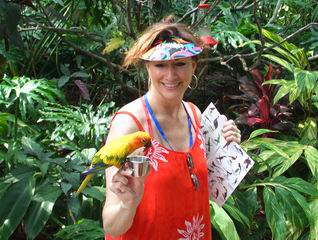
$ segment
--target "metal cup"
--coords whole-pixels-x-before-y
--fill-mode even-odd
[[[136,156],[131,156],[127,157],[127,162],[126,160],[127,168],[128,168],[132,171],[131,175],[135,177],[142,177],[147,175],[149,171],[149,166],[150,160],[148,157],[144,156],[134,155]]]

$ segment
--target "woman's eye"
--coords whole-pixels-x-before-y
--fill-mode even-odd
[[[161,68],[164,67],[164,64],[155,64],[155,67]]]
[[[187,63],[182,62],[178,62],[174,64],[177,66],[183,66]]]

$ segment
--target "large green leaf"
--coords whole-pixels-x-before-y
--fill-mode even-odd
[[[257,187],[253,187],[244,191],[236,191],[234,195],[236,204],[239,208],[241,212],[243,212],[249,219],[252,224],[254,215],[258,208],[259,207],[257,201]],[[250,207],[245,207],[248,206]]]
[[[277,177],[272,181],[280,183],[299,192],[304,193],[310,196],[314,197],[318,197],[318,191],[314,186],[314,185],[300,178],[293,177],[291,178],[287,178],[281,176]]]
[[[295,81],[299,91],[301,95],[302,94],[306,96],[306,99],[309,98],[314,90],[315,85],[318,78],[318,72],[314,71],[310,71],[300,70],[297,69],[294,74]]]
[[[274,177],[278,176],[282,174],[292,166],[299,158],[302,154],[303,153],[303,149],[300,149],[300,150],[296,152],[287,159],[284,160],[279,166],[275,168],[273,175],[273,177]]]
[[[32,201],[28,210],[25,216],[25,229],[28,239],[34,239],[40,232],[45,225],[51,213],[55,202],[62,192],[59,187],[55,186],[47,185],[43,187],[36,193],[35,200]]]
[[[248,226],[250,226],[251,223],[248,217],[244,215],[241,211],[232,204],[229,204],[229,200],[227,200],[227,201],[222,207],[228,212],[231,217],[239,222],[243,225]]]
[[[0,239],[5,240],[9,238],[16,228],[21,221],[24,215],[27,210],[31,200],[34,190],[35,180],[33,176],[30,176],[14,184],[9,188],[4,196],[0,200],[0,204],[1,208],[0,209]]]
[[[310,211],[313,213],[313,219],[314,221],[312,226],[310,226],[310,233],[309,240],[316,240],[318,235],[318,199],[316,199],[310,203],[309,204]]]
[[[104,233],[98,221],[94,221],[89,219],[82,219],[77,222],[77,223],[73,225],[69,225],[63,228],[56,234],[55,233],[55,237],[66,240],[74,240],[72,239],[81,240],[88,240],[86,239],[93,240],[99,240],[104,238]]]
[[[222,237],[223,239],[232,240],[238,240],[240,239],[235,227],[235,226],[232,220],[226,212],[220,207],[215,203],[211,201],[211,219],[213,227],[217,230]]]
[[[288,231],[285,222],[284,212],[284,208],[282,206],[279,202],[276,195],[273,190],[268,187],[265,187],[263,192],[263,196],[265,207],[266,218],[272,232],[272,239],[277,240],[286,240],[286,236]]]
[[[294,66],[285,60],[276,56],[268,54],[263,54],[265,55],[261,55],[279,64],[284,67],[289,71],[292,73],[294,72],[295,68]]]
[[[93,187],[85,188],[83,191],[83,193],[102,202],[105,200],[105,189],[101,187],[91,186]]]
[[[308,165],[314,177],[315,176],[317,180],[318,178],[318,150],[315,148],[311,146],[307,146],[305,149],[305,157]]]
[[[250,136],[247,141],[251,139],[266,133],[270,133],[279,132],[277,131],[266,129],[258,129],[254,131],[250,134]]]
[[[301,129],[300,135],[302,144],[303,143],[307,143],[312,141],[316,141],[317,137],[318,130],[317,129],[317,123],[316,119],[311,117],[307,117],[306,120],[298,125],[298,128]]]
[[[273,100],[274,105],[275,104],[282,98],[286,95],[290,93],[291,89],[296,89],[296,85],[294,81],[287,81],[286,84],[284,84],[280,87],[275,96]]]
[[[287,239],[297,239],[307,226],[308,225],[308,221],[306,216],[302,208],[292,195],[290,191],[279,187],[277,187],[276,189],[275,187],[275,192],[279,200],[279,201],[283,206],[284,214],[286,218],[286,223],[288,230]]]

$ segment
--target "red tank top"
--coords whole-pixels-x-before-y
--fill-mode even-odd
[[[145,154],[150,157],[152,167],[145,181],[144,195],[137,209],[131,228],[124,234],[113,239],[109,236],[105,236],[105,240],[165,240],[167,239],[208,240],[212,239],[211,232],[210,214],[208,188],[208,176],[205,150],[200,129],[200,125],[193,105],[189,103],[195,119],[195,126],[194,143],[188,152],[181,152],[170,150],[153,139],[153,147]],[[153,137],[151,126],[151,121],[147,110],[144,105],[147,122],[148,133]],[[145,131],[142,126],[135,116],[128,112],[119,112],[117,113],[129,114],[134,120],[141,131]],[[196,190],[191,178],[191,174],[197,175],[200,185]],[[187,154],[191,155],[193,162],[193,167],[191,170],[187,161]]]

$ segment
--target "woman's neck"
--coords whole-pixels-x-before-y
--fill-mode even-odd
[[[147,97],[150,104],[153,110],[156,115],[160,114],[161,115],[165,115],[175,119],[178,119],[183,108],[182,105],[182,98],[178,99],[165,99],[162,95],[157,93],[154,91],[149,90],[147,94]]]

